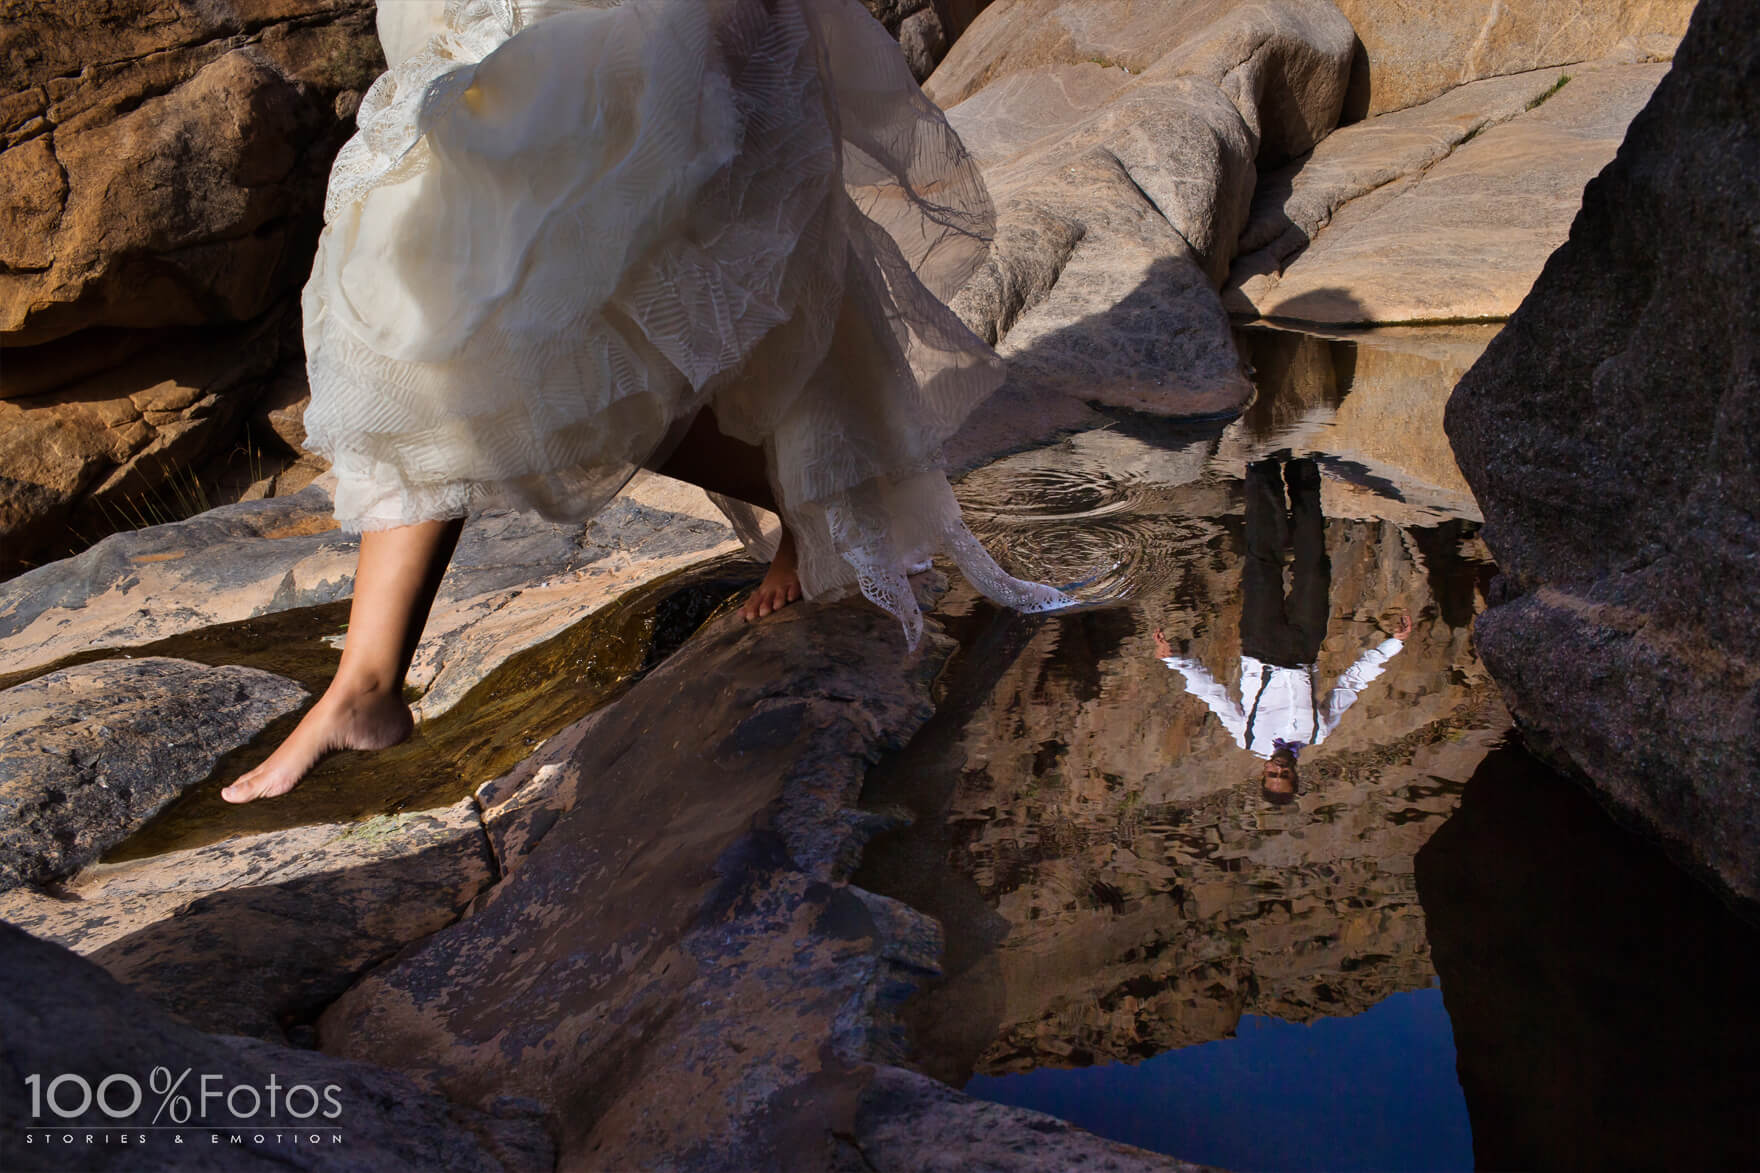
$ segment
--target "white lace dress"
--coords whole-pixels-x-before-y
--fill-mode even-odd
[[[937,458],[940,446],[1001,378],[999,359],[944,306],[984,258],[993,217],[982,179],[951,128],[914,83],[894,43],[855,0],[380,0],[378,26],[391,69],[371,87],[330,179],[323,236],[302,304],[312,393],[307,444],[334,461],[337,516],[349,530],[376,529],[510,505],[575,520],[599,510],[681,422],[711,402],[724,432],[764,448],[775,495],[800,549],[802,587],[809,598],[853,584],[901,620],[913,646],[922,626],[905,574],[945,550],[980,589],[1016,609],[1046,609],[1069,601],[1056,591],[1008,577],[966,530]],[[725,503],[747,543],[756,539],[750,511]]]

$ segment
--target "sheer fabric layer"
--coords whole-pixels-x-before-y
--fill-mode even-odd
[[[900,618],[913,645],[922,625],[904,575],[934,552],[948,551],[979,588],[1022,610],[1064,605],[1060,593],[1009,578],[967,533],[937,460],[940,446],[1002,377],[998,358],[944,306],[984,258],[992,212],[979,174],[943,118],[915,85],[896,47],[856,0],[627,0],[623,3],[386,0],[379,25],[391,68],[369,91],[330,179],[324,234],[302,307],[313,398],[307,413],[308,444],[335,462],[337,515],[349,529],[381,528],[507,505],[572,519],[596,513],[662,442],[672,424],[711,403],[724,431],[765,448],[778,501],[800,549],[803,586],[809,597],[852,584]],[[738,532],[754,541],[749,510],[732,509]]]

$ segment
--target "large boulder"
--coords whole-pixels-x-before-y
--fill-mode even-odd
[[[564,733],[479,796],[503,877],[464,918],[360,981],[319,1023],[324,1049],[385,1063],[464,1102],[488,1105],[501,1096],[532,1097],[551,1111],[566,1162],[604,1168],[679,1166],[704,1169],[772,1167],[779,1151],[805,1154],[832,1144],[833,1118],[871,1048],[885,1038],[886,1008],[911,988],[910,974],[932,968],[939,935],[926,919],[841,882],[875,821],[850,809],[870,759],[903,741],[928,714],[928,682],[950,647],[933,636],[920,656],[906,656],[895,619],[860,602],[794,608],[752,627],[731,616],[709,628],[617,702]]]
[[[1685,28],[1695,0],[1457,0],[1451,3],[1412,4],[1407,0],[1336,0],[1357,31],[1361,46],[1354,69],[1347,117],[1354,118],[1396,110],[1424,102],[1455,87],[1480,79],[1619,55],[1667,59]]]
[[[1587,778],[1611,803],[1745,898],[1760,898],[1760,627],[1760,393],[1752,341],[1760,332],[1760,95],[1752,83],[1760,64],[1760,10],[1738,0],[1703,0],[1671,71],[1633,123],[1617,158],[1588,188],[1568,242],[1553,255],[1523,305],[1454,392],[1445,421],[1462,468],[1483,508],[1502,584],[1475,630],[1481,652],[1531,741]]]
[[[0,8],[0,59],[7,63],[5,93],[0,95],[0,173],[7,212],[0,224],[0,345],[43,343],[95,325],[141,327],[245,320],[258,316],[305,276],[319,221],[323,183],[357,97],[381,67],[368,0],[256,0],[226,5],[164,7],[144,2],[98,5],[44,5],[8,0]]]
[[[0,1067],[10,1074],[0,1084],[0,1166],[10,1171],[127,1170],[131,1173],[302,1169],[378,1173],[439,1168],[467,1173],[535,1172],[553,1168],[554,1153],[540,1125],[516,1105],[500,1105],[495,1115],[472,1112],[416,1087],[407,1078],[369,1065],[251,1039],[220,1037],[199,1032],[67,950],[0,922]],[[34,1105],[27,1077],[40,1074],[43,1099]],[[82,1104],[81,1084],[95,1094]]]
[[[1334,132],[1299,164],[1268,176],[1261,185],[1224,301],[1233,312],[1327,324],[1404,323],[1503,320],[1517,308],[1551,251],[1565,239],[1585,185],[1613,157],[1628,125],[1668,68],[1660,64],[1599,63],[1491,79],[1460,87],[1423,105],[1369,119]]]
[[[161,5],[146,0],[56,5],[0,1],[0,348],[7,348],[0,388],[0,576],[66,553],[119,528],[191,514],[222,496],[204,466],[224,460],[275,368],[299,363],[296,297],[311,265],[329,164],[349,131],[361,93],[382,67],[369,0],[248,0],[222,5]],[[245,465],[276,459],[279,445],[263,430],[244,441]]]
[[[230,837],[203,846],[88,866],[51,895],[22,887],[0,894],[0,919],[73,950],[199,1029],[285,1042],[290,1025],[306,1033],[317,1014],[367,969],[453,920],[495,876],[493,861],[476,805],[468,798],[450,807]]]
[[[98,661],[53,672],[0,692],[0,891],[26,881],[42,883],[67,875],[116,844],[190,786],[204,779],[226,753],[250,740],[275,718],[296,708],[308,694],[294,682],[267,672],[235,666],[215,668],[180,660],[152,657]]]
[[[1331,128],[1341,107],[1354,38],[1349,25],[1328,0],[1145,5],[1113,0],[998,0],[976,19],[926,86],[980,162],[998,208],[997,240],[988,264],[956,299],[955,308],[1010,361],[1011,384],[980,411],[971,426],[991,452],[1010,445],[1003,417],[1031,434],[1012,436],[1015,445],[1087,421],[1082,404],[1099,403],[1176,416],[1228,415],[1251,397],[1215,289],[1226,273],[1247,216],[1259,162],[1281,162],[1306,152]]]

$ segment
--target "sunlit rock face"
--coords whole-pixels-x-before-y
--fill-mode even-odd
[[[1012,382],[978,415],[1014,441],[992,444],[991,452],[1047,437],[1086,420],[1084,403],[1099,402],[1169,416],[1221,415],[1237,411],[1250,395],[1215,288],[1226,273],[1248,210],[1260,162],[1283,162],[1308,150],[1332,127],[1342,103],[1354,38],[1348,22],[1326,0],[1285,0],[1277,3],[1135,4],[1114,0],[1000,0],[983,10],[926,85],[981,164],[999,212],[992,260],[953,303],[964,319],[1009,358]]]
[[[1481,653],[1531,740],[1580,772],[1613,803],[1744,898],[1760,898],[1760,574],[1760,429],[1752,340],[1760,328],[1760,130],[1760,98],[1749,81],[1760,62],[1760,15],[1751,5],[1708,0],[1697,9],[1674,69],[1633,124],[1617,158],[1587,190],[1569,241],[1555,253],[1521,308],[1456,390],[1447,415],[1448,434],[1487,519],[1486,538],[1503,572],[1502,587],[1476,629]],[[1708,176],[1698,162],[1711,155],[1723,162]],[[1680,271],[1683,256],[1698,258],[1690,278]]]
[[[1338,0],[1339,6],[1356,30],[1362,46],[1354,65],[1348,119],[1403,109],[1475,80],[1600,59],[1667,59],[1686,28],[1695,0],[1461,0],[1448,4],[1410,4],[1392,0]]]
[[[1565,240],[1586,183],[1612,159],[1628,125],[1669,67],[1662,63],[1589,62],[1464,85],[1420,106],[1343,127],[1326,138],[1309,157],[1262,180],[1224,300],[1231,310],[1273,318],[1335,324],[1488,321],[1505,319],[1520,304],[1553,249]]]
[[[159,514],[185,516],[207,507],[190,474],[232,448],[279,366],[301,366],[296,299],[315,249],[329,164],[349,132],[361,94],[382,68],[371,0],[263,0],[197,5],[148,2],[41,4],[8,0],[0,9],[0,264],[0,348],[0,575],[79,548],[101,535]],[[264,425],[253,444],[277,443]]]
[[[952,626],[964,649],[947,676],[937,717],[906,753],[871,777],[864,802],[912,809],[918,824],[874,846],[861,881],[931,910],[948,928],[946,979],[915,1003],[913,1024],[931,1070],[944,1078],[1140,1058],[1229,1035],[1245,1012],[1296,1021],[1360,1012],[1395,992],[1426,987],[1433,979],[1411,858],[1457,803],[1459,788],[1507,723],[1469,639],[1490,567],[1468,521],[1432,513],[1404,525],[1372,517],[1358,490],[1325,478],[1325,498],[1357,504],[1360,516],[1336,516],[1326,523],[1330,620],[1315,672],[1327,689],[1405,613],[1415,629],[1321,744],[1302,750],[1299,800],[1275,807],[1260,796],[1261,765],[1157,656],[1155,630],[1229,689],[1238,688],[1242,646],[1241,471],[1253,443],[1246,424],[1179,449],[1152,448],[1115,433],[1098,433],[1000,462],[961,483],[969,514],[1015,570],[1065,583],[1104,567],[1086,588],[1124,598],[1121,605],[1033,622],[968,601]],[[1336,402],[1314,406],[1312,427],[1323,436]],[[1383,396],[1360,388],[1366,412]]]

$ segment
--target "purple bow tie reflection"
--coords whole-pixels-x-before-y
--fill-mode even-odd
[[[1299,752],[1305,744],[1298,741],[1289,741],[1279,738],[1273,738],[1274,750],[1286,751],[1294,758],[1299,758]]]

